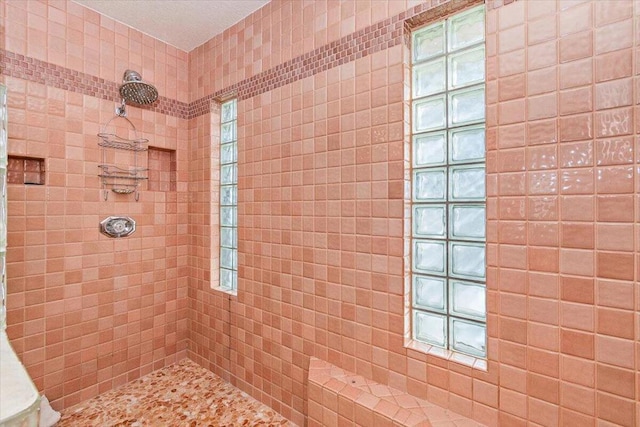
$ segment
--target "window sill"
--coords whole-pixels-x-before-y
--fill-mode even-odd
[[[221,292],[229,295],[237,297],[237,289],[231,289],[225,288],[218,286],[212,286],[211,289],[215,291]]]
[[[460,353],[434,346],[415,340],[411,340],[406,343],[405,347],[444,359],[453,362],[486,372],[488,368],[487,360],[480,358]]]

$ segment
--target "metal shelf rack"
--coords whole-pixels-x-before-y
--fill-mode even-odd
[[[108,199],[109,190],[117,194],[129,194],[133,193],[136,201],[139,201],[139,185],[142,180],[149,179],[146,175],[149,169],[138,166],[138,153],[144,151],[148,151],[148,139],[139,138],[135,127],[131,121],[122,114],[118,114],[108,121],[103,128],[102,132],[98,133],[100,140],[98,144],[101,148],[101,153],[102,163],[98,165],[100,172],[98,175],[101,179],[102,186],[104,194],[104,201]],[[128,130],[133,131],[134,138],[130,139],[118,136],[116,132],[108,132],[107,129],[114,119],[120,119],[125,120]],[[115,151],[125,151],[130,153],[127,159],[129,164],[123,165],[115,165],[107,160],[116,158]]]

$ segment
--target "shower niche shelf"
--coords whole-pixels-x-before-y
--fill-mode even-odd
[[[141,181],[148,179],[148,169],[139,165],[138,153],[148,150],[148,139],[139,138],[135,127],[131,121],[122,115],[118,114],[105,124],[103,131],[97,134],[100,139],[98,144],[101,148],[101,155],[102,163],[97,166],[101,169],[99,175],[102,184],[104,200],[108,200],[109,191],[119,194],[134,194],[135,201],[139,201],[139,186]],[[128,138],[118,135],[118,131],[125,132],[134,138]],[[124,126],[115,127],[117,118]]]

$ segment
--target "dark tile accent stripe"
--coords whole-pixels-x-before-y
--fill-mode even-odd
[[[208,113],[212,102],[230,93],[234,93],[239,100],[247,99],[338,66],[409,41],[407,31],[473,4],[479,4],[483,0],[428,0],[409,10],[360,30],[314,50],[285,62],[269,70],[263,72],[192,102],[189,106],[189,117],[193,118]],[[502,0],[506,2],[515,0]]]
[[[244,100],[366,56],[402,43],[410,43],[407,35],[410,30],[468,6],[482,2],[482,0],[428,0],[407,11],[365,28],[246,79],[187,104],[160,96],[157,102],[144,108],[172,116],[191,119],[210,112],[212,102],[232,93],[240,100]],[[3,74],[71,91],[119,102],[118,83],[110,82],[100,78],[0,49],[0,65]],[[515,0],[489,0],[486,6],[490,9],[497,8]]]
[[[0,48],[0,68],[2,74],[38,83],[57,88],[116,102],[120,102],[119,83],[113,82],[84,73],[8,51]],[[142,108],[168,115],[184,118],[188,118],[189,104],[160,96],[156,102]]]
[[[393,22],[389,19],[375,25],[356,32],[324,46],[285,62],[275,67],[199,99],[190,104],[189,117],[195,117],[209,112],[210,102],[230,92],[235,94],[239,100],[244,100],[305,78],[374,53],[397,45],[402,42],[403,22],[398,20]]]

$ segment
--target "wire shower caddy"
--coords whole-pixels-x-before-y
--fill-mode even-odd
[[[139,186],[141,181],[149,178],[145,175],[149,168],[140,167],[138,163],[138,154],[148,150],[148,139],[138,137],[138,135],[135,125],[126,117],[124,112],[117,112],[117,114],[106,123],[98,136],[101,140],[97,143],[101,148],[101,153],[102,163],[98,165],[100,171],[99,176],[101,179],[104,201],[108,200],[109,190],[119,194],[134,194],[135,201],[139,201]],[[116,119],[122,119],[126,121],[128,129],[133,132],[134,138],[130,139],[119,136],[114,132],[108,132],[108,126]],[[119,149],[130,153],[130,164],[119,166],[108,162],[108,155],[110,150],[118,151]]]

